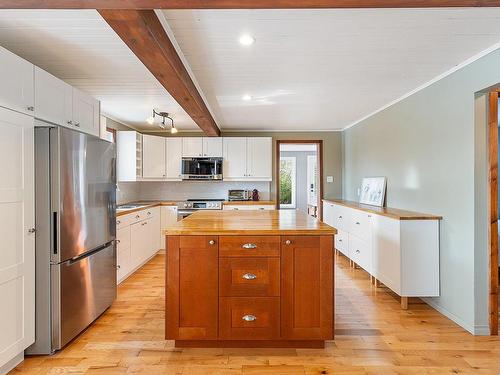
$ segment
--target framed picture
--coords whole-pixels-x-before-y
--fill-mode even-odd
[[[383,207],[385,202],[386,184],[386,177],[371,177],[369,178],[363,178],[362,183],[360,198],[360,203],[365,204],[376,206]]]

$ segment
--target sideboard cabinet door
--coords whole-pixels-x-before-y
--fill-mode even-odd
[[[327,340],[333,338],[333,261],[333,236],[281,236],[281,269],[282,277],[281,300],[281,331],[282,339],[299,340]]]
[[[166,338],[177,340],[212,340],[217,339],[218,305],[218,236],[168,236],[167,276],[166,305]]]

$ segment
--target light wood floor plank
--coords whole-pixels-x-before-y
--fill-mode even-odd
[[[117,299],[113,306],[89,328],[63,350],[50,357],[39,356],[26,358],[11,374],[43,375],[58,374],[113,375],[117,374],[180,375],[295,375],[366,375],[500,374],[500,339],[496,337],[474,337],[418,299],[410,301],[410,310],[401,310],[399,297],[383,286],[378,288],[370,284],[369,277],[363,270],[350,268],[345,257],[339,255],[336,270],[336,339],[326,343],[325,349],[251,349],[233,348],[218,349],[175,348],[172,341],[164,341],[164,254],[159,254],[119,286]]]

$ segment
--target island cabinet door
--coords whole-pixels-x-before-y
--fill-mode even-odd
[[[333,253],[333,236],[281,236],[281,271],[282,275],[281,294],[281,334],[283,339],[298,340],[324,340],[333,338],[333,264],[334,260]]]
[[[166,301],[166,339],[185,340],[210,340],[217,339],[218,305],[218,236],[167,236],[167,262],[166,266],[167,278]]]

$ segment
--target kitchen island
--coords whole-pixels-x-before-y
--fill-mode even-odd
[[[174,340],[177,347],[324,347],[324,340],[333,340],[334,320],[334,271],[333,238],[337,230],[300,211],[290,210],[256,211],[222,211],[198,211],[165,231],[167,244],[166,273],[166,339]]]

